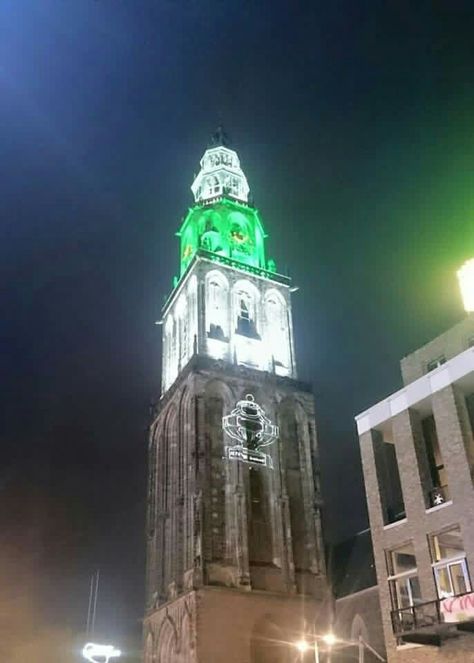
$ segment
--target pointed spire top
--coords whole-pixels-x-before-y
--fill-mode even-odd
[[[213,135],[212,133],[210,147],[219,147],[221,146],[226,147],[230,147],[230,140],[228,135],[221,124],[220,123]]]

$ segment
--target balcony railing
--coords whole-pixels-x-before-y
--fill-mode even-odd
[[[441,627],[448,625],[456,625],[463,630],[467,630],[459,625],[471,624],[474,629],[474,592],[467,592],[455,596],[422,603],[405,608],[391,611],[393,630],[395,635],[400,636],[420,631],[439,631]]]
[[[429,627],[442,623],[439,602],[439,600],[419,604],[405,608],[392,611],[392,622],[395,635],[399,635],[416,630],[420,628]]]

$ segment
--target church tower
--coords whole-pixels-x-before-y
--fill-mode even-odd
[[[294,643],[305,629],[325,631],[314,624],[326,592],[320,512],[319,469],[313,399],[309,388],[297,380],[292,323],[290,278],[278,273],[274,262],[265,257],[266,236],[258,210],[249,202],[249,186],[236,152],[228,146],[225,134],[219,130],[199,163],[201,167],[191,187],[195,199],[178,232],[180,247],[180,274],[162,312],[163,344],[162,394],[154,412],[150,430],[147,535],[147,600],[144,624],[145,663],[288,663],[294,660]]]

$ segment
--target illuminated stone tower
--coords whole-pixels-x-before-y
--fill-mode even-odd
[[[296,379],[289,278],[277,273],[274,262],[265,258],[265,234],[258,210],[248,200],[249,187],[236,152],[228,147],[223,132],[218,132],[201,160],[201,169],[191,186],[195,201],[180,227],[180,275],[163,309],[163,360],[162,395],[156,406],[150,431],[147,539],[147,601],[145,621],[145,663],[284,663],[294,660],[293,642],[317,617],[326,589],[320,519],[319,471],[313,400],[310,390]]]

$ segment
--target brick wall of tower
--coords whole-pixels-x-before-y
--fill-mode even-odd
[[[207,586],[263,596],[295,597],[304,594],[309,602],[326,600],[325,569],[321,529],[319,482],[319,464],[312,396],[303,385],[293,380],[196,356],[161,400],[150,433],[150,463],[150,477],[148,533],[148,602],[146,623],[150,625],[172,611],[172,606],[193,591]],[[225,456],[226,441],[222,427],[222,415],[231,413],[236,401],[251,392],[270,418],[281,426],[281,436],[269,450],[275,468],[251,468],[247,464],[228,460]],[[261,500],[262,505],[255,511],[251,499]],[[253,519],[258,519],[258,528],[254,527]]]
[[[319,472],[312,397],[293,381],[237,367],[229,378],[229,367],[203,358],[196,358],[196,363],[214,367],[209,370],[195,371],[190,365],[188,374],[163,398],[150,435],[150,478],[148,531],[149,545],[148,598],[150,605],[164,602],[195,585],[201,574],[205,575],[204,582],[234,586],[250,584],[248,533],[249,472],[262,472],[264,496],[268,518],[270,552],[258,570],[258,559],[253,570],[254,583],[268,589],[286,591],[302,591],[306,581],[324,574],[320,518]],[[251,469],[248,465],[230,462],[224,458],[225,441],[221,417],[230,412],[237,400],[245,395],[247,389],[257,394],[269,417],[279,422],[283,436],[289,441],[277,441],[272,452],[275,469]],[[163,544],[167,559],[171,552],[172,562],[160,559],[156,552]],[[291,416],[292,439],[285,427]]]

